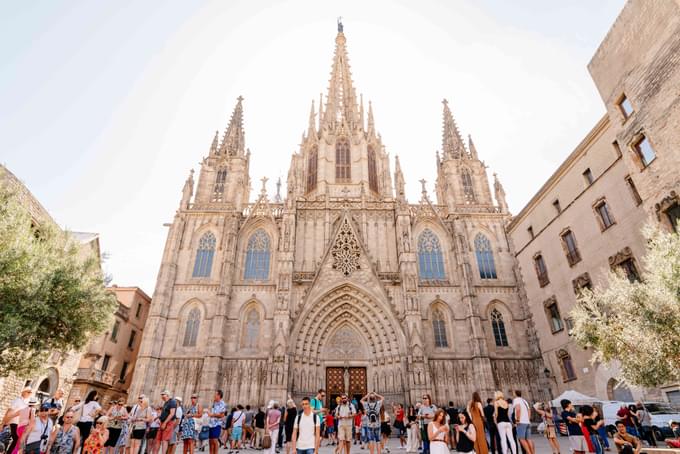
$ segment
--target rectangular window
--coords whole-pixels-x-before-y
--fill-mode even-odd
[[[577,247],[576,243],[575,238],[572,231],[569,230],[561,235],[562,239],[569,265],[572,266],[579,262],[581,260],[580,253]]]
[[[555,209],[558,215],[559,214],[561,213],[561,208],[560,203],[558,199],[556,199],[552,204]]]
[[[534,259],[535,268],[540,287],[544,287],[549,283],[549,279],[547,269],[542,255],[536,255]]]
[[[674,232],[678,232],[678,229],[680,225],[680,204],[676,203],[664,212],[665,213]]]
[[[630,191],[636,206],[638,206],[642,203],[642,199],[640,195],[637,190],[637,189],[633,180],[630,176],[625,176],[625,180]]]
[[[140,301],[137,305],[135,316],[137,318],[139,318],[141,313],[142,305],[142,304]]]
[[[534,231],[532,226],[530,226],[527,228],[527,232],[529,233],[531,239],[532,239],[536,236],[534,236]]]
[[[116,341],[117,343],[117,338],[120,326],[120,323],[117,319],[114,323],[111,333],[110,338],[111,341],[115,343]]]
[[[108,369],[111,357],[110,355],[104,355],[102,362],[101,370],[103,371],[107,371],[107,369]]]
[[[582,174],[586,183],[587,186],[591,185],[593,183],[594,179],[592,172],[590,168],[587,168]]]
[[[561,357],[563,376],[564,382],[575,380],[576,376],[572,361],[570,356]]]
[[[136,331],[132,330],[134,331],[131,331],[129,340],[128,344],[128,348],[132,349],[133,348],[136,335]]]
[[[626,276],[631,283],[640,281],[640,277],[635,264],[633,258],[628,258],[617,265],[623,270],[623,271]]]
[[[551,330],[551,331],[554,334],[564,329],[563,322],[556,302],[552,302],[546,306],[546,314]]]
[[[127,362],[123,362],[119,377],[119,382],[121,383],[125,383],[126,380],[127,370],[129,366],[129,363]]]
[[[640,160],[644,167],[648,166],[656,157],[655,152],[650,143],[647,137],[643,134],[641,134],[638,139],[634,142],[633,147],[637,154]]]
[[[564,321],[566,327],[569,334],[571,335],[571,329],[572,331],[574,327],[573,320],[572,318],[566,318]]]
[[[617,103],[620,111],[624,117],[624,119],[627,119],[634,111],[634,110],[630,101],[626,96],[627,95],[623,94]]]
[[[600,220],[602,230],[605,230],[615,223],[609,209],[606,201],[601,201],[603,202],[598,203],[595,208]]]

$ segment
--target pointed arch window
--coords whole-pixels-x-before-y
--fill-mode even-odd
[[[210,277],[212,264],[215,251],[216,239],[212,232],[207,232],[200,238],[197,251],[192,277]]]
[[[443,314],[440,309],[436,309],[433,311],[432,318],[433,331],[434,335],[435,347],[443,348],[448,347],[448,343],[446,333],[446,328],[445,319]]]
[[[576,379],[576,375],[571,356],[568,351],[562,349],[557,352],[557,356],[559,361],[564,383],[565,382],[571,381]]]
[[[247,245],[244,278],[246,280],[265,280],[269,278],[270,256],[270,239],[266,232],[262,229],[257,229],[251,236],[248,241]]]
[[[374,148],[370,144],[367,151],[368,159],[368,169],[369,189],[377,193],[378,191],[377,166],[376,168],[376,156]]]
[[[248,311],[246,318],[246,321],[244,333],[244,337],[243,346],[246,348],[257,348],[260,331],[260,318],[258,313],[256,309],[253,308]]]
[[[475,238],[474,242],[476,257],[481,279],[496,279],[497,275],[495,265],[491,244],[487,237],[480,233]]]
[[[188,347],[192,347],[196,346],[197,337],[200,324],[200,312],[198,308],[193,308],[189,313],[186,320],[185,325],[185,330],[183,342],[183,346]]]
[[[461,176],[464,195],[466,203],[475,203],[476,199],[474,189],[472,177],[468,168],[462,168],[462,172]]]
[[[336,145],[336,181],[346,181],[351,180],[351,165],[350,144],[347,138],[342,137],[337,140]]]
[[[509,345],[508,342],[505,326],[502,314],[497,309],[493,309],[491,313],[491,319],[492,329],[496,346],[501,347],[506,347]]]
[[[318,159],[318,146],[315,144],[309,154],[307,166],[307,192],[314,190],[317,186]]]
[[[442,281],[446,279],[442,250],[438,237],[429,229],[425,229],[418,238],[418,251],[419,273],[420,281]]]
[[[227,169],[219,169],[216,175],[215,183],[213,189],[212,202],[220,202],[223,200],[223,196],[224,192],[227,173]]]

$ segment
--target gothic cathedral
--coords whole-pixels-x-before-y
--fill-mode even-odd
[[[242,97],[237,103],[222,141],[217,134],[202,164],[195,189],[192,171],[184,186],[181,201],[168,234],[152,304],[130,392],[156,396],[163,387],[182,397],[197,391],[207,403],[217,388],[223,390],[226,402],[259,405],[270,399],[300,398],[325,388],[329,399],[344,391],[358,395],[374,389],[392,402],[412,403],[428,391],[437,405],[452,400],[458,405],[466,404],[474,390],[488,397],[495,390],[521,389],[529,399],[547,399],[541,380],[543,367],[518,268],[504,227],[510,218],[501,184],[495,179],[493,200],[486,172],[471,139],[464,143],[446,101],[443,106],[443,148],[436,158],[436,202],[423,187],[421,200],[413,205],[405,199],[405,179],[397,157],[391,174],[389,159],[376,128],[370,102],[366,116],[353,88],[344,34],[339,26],[328,94],[310,114],[308,128],[298,152],[291,157],[286,194],[270,200],[264,188],[250,204],[249,150],[245,146]]]

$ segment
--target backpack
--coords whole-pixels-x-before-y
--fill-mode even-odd
[[[380,427],[379,406],[379,402],[366,402],[365,404],[366,414],[368,418],[368,426],[373,428]]]
[[[298,428],[298,432],[299,434],[299,430],[301,417],[303,415],[303,411],[300,411],[297,415],[295,420],[295,424]],[[315,428],[317,424],[317,419],[318,417],[316,413],[314,412],[312,412],[313,417],[313,421]]]
[[[334,411],[334,416],[337,420],[339,417],[339,412],[341,405],[337,405]],[[356,414],[356,410],[353,404],[352,403],[348,403],[349,409],[351,414]]]

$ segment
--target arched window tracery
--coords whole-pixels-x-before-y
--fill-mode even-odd
[[[212,264],[215,251],[216,241],[215,235],[211,232],[206,232],[199,240],[192,277],[210,277]]]
[[[442,281],[446,279],[442,249],[438,237],[429,229],[425,229],[420,235],[418,241],[418,251],[419,273],[420,281]]]
[[[244,277],[245,280],[267,280],[269,277],[270,261],[270,239],[267,233],[262,229],[257,229],[250,237],[247,244]]]
[[[475,238],[474,243],[477,262],[481,279],[496,279],[497,277],[494,258],[491,243],[485,235],[479,233]]]

